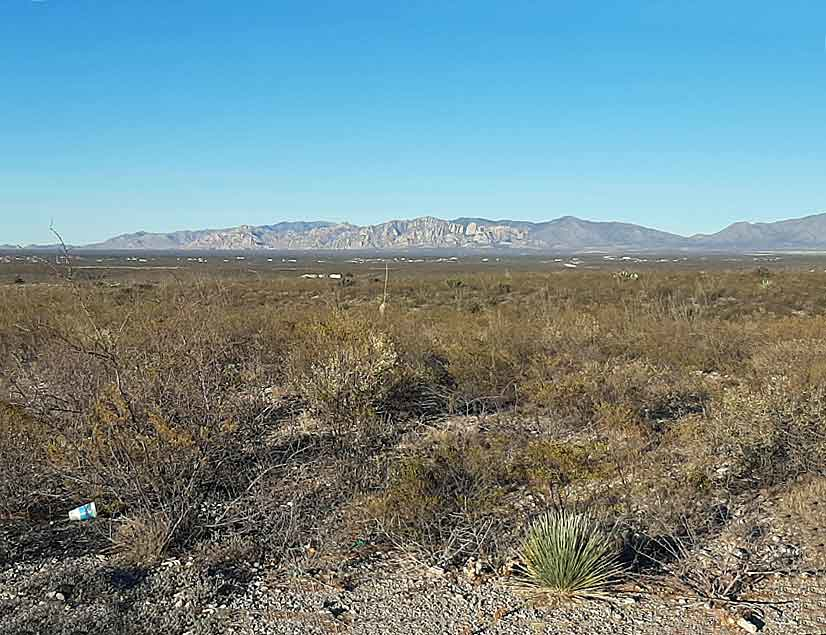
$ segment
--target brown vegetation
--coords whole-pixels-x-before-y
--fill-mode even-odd
[[[772,273],[770,286],[754,272],[661,272],[623,280],[607,272],[566,275],[526,273],[394,278],[385,310],[378,314],[384,279],[355,276],[320,293],[318,283],[278,277],[252,281],[220,277],[143,282],[4,285],[0,290],[0,507],[4,519],[30,522],[59,517],[76,504],[95,499],[114,546],[130,560],[146,562],[213,541],[245,539],[284,558],[348,548],[354,537],[415,552],[445,566],[480,554],[495,563],[511,554],[531,516],[558,506],[588,508],[645,540],[633,543],[640,565],[658,560],[645,546],[672,534],[699,540],[725,528],[730,508],[749,495],[770,489],[789,500],[785,512],[819,524],[826,444],[823,345],[826,306],[821,273]]]

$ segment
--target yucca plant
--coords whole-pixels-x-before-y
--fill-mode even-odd
[[[602,530],[598,522],[590,515],[561,510],[544,514],[533,523],[521,548],[522,569],[523,575],[522,586],[526,587],[535,595],[560,599],[607,599],[613,586],[620,580],[624,569],[618,558],[614,542],[609,534]]]

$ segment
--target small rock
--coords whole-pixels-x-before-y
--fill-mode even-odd
[[[740,617],[736,622],[737,626],[750,633],[755,634],[759,632],[762,628],[762,624],[758,625],[755,620],[752,622],[753,618]]]

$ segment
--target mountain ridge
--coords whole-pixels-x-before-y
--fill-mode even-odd
[[[381,223],[363,226],[325,221],[287,221],[264,225],[243,225],[219,229],[183,230],[164,233],[137,232],[118,235],[105,241],[79,247],[94,250],[217,250],[390,250],[421,249],[458,250],[521,249],[535,251],[708,250],[826,250],[826,212],[774,222],[736,222],[715,233],[684,236],[631,223],[610,221],[591,221],[568,215],[546,221],[494,220],[470,217],[463,217],[447,220],[429,216],[391,220]]]

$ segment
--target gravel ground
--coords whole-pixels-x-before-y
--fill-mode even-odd
[[[82,633],[143,633],[236,634],[240,635],[344,633],[359,634],[580,634],[745,633],[736,626],[725,625],[720,612],[699,603],[660,598],[645,594],[624,598],[615,605],[594,602],[553,608],[532,606],[498,577],[470,579],[462,572],[447,573],[403,561],[391,554],[377,553],[332,570],[318,569],[292,575],[263,563],[226,566],[208,566],[191,561],[168,560],[147,571],[120,566],[102,554],[30,557],[0,566],[0,622],[3,634],[78,635]],[[776,603],[763,609],[764,632],[770,634],[826,634],[826,579],[814,577],[769,579],[753,598]]]

